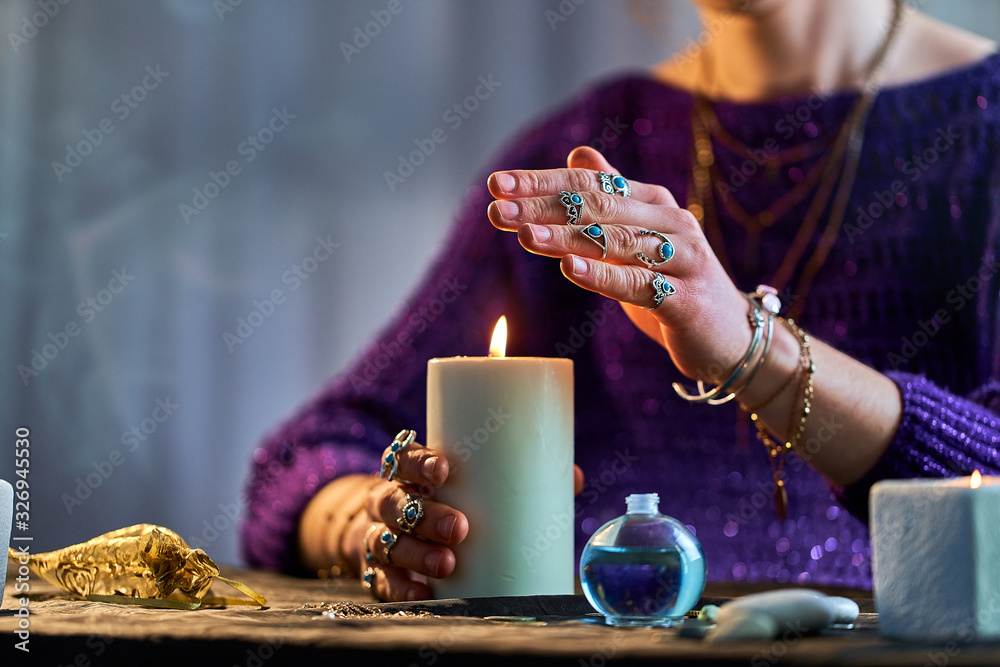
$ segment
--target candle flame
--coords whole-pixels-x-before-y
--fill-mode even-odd
[[[498,321],[494,330],[490,346],[489,357],[505,357],[505,353],[507,334],[507,322],[505,316],[501,316]]]
[[[976,489],[980,487],[982,482],[982,478],[981,474],[977,469],[971,474],[970,486],[972,489]]]

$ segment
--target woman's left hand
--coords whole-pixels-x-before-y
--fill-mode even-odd
[[[745,353],[751,339],[748,302],[723,269],[693,215],[679,207],[672,194],[664,187],[630,180],[630,197],[602,192],[597,171],[618,174],[595,149],[580,146],[568,156],[568,169],[495,172],[487,182],[496,201],[490,204],[488,214],[493,225],[504,231],[516,231],[522,247],[536,254],[562,258],[561,272],[576,285],[619,301],[636,326],[668,351],[679,370],[689,377],[716,383],[727,377]],[[567,224],[569,213],[560,199],[560,191],[576,191],[584,200],[577,224]],[[654,280],[660,273],[674,290],[662,288],[662,303],[654,309]],[[607,249],[605,257],[600,244],[584,235],[587,228],[598,223]],[[660,251],[663,240],[658,234],[666,235],[673,247],[673,256],[663,263]],[[647,265],[637,255],[641,253],[659,264]]]

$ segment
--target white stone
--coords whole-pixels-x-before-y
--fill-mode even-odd
[[[716,626],[707,634],[706,639],[710,642],[717,642],[754,639],[770,639],[778,635],[779,627],[773,616],[763,612],[758,612],[748,608],[739,608],[719,618]]]
[[[744,596],[722,606],[717,612],[716,627],[707,635],[710,641],[758,638],[764,639],[782,637],[787,639],[817,632],[827,627],[832,623],[848,623],[857,619],[858,609],[857,604],[846,598],[832,597],[810,589],[785,589]]]
[[[784,589],[744,596],[721,606],[717,621],[722,624],[727,614],[746,609],[758,613],[766,613],[773,617],[780,628],[794,626],[804,631],[809,632],[825,628],[834,620],[834,606],[825,594],[809,589]]]
[[[1000,638],[1000,478],[984,477],[981,488],[971,489],[966,477],[952,480],[886,480],[873,485],[870,506],[874,586],[881,633],[890,637],[925,640]]]
[[[856,602],[848,598],[835,596],[829,596],[827,599],[831,606],[833,611],[834,617],[832,622],[838,624],[848,624],[852,623],[857,619],[860,612],[860,608]]]

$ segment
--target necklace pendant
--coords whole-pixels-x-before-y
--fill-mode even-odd
[[[779,478],[775,480],[776,487],[774,497],[776,513],[780,521],[785,521],[787,516],[787,506],[788,502],[787,493],[785,488],[783,479]]]

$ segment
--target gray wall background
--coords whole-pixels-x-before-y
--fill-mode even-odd
[[[15,428],[30,428],[30,533],[35,551],[57,548],[133,523],[152,522],[173,528],[221,562],[238,561],[235,516],[244,511],[238,497],[252,451],[262,435],[346,365],[400,306],[432,257],[467,186],[470,178],[517,128],[592,79],[615,71],[643,69],[683,47],[700,30],[693,11],[684,0],[629,2],[570,1],[400,0],[400,14],[386,14],[389,0],[254,2],[191,0],[104,1],[0,0],[0,443],[0,478],[13,479]],[[958,25],[1000,40],[1000,4],[994,0],[926,0],[920,8]],[[440,126],[448,136],[413,174],[390,190],[383,175]],[[227,344],[225,337],[277,288],[286,296],[242,344]],[[501,83],[457,128],[443,119],[445,111],[474,93],[481,75]],[[375,18],[391,19],[348,60],[341,47]],[[313,264],[318,237],[338,246]],[[297,265],[310,272],[297,289],[286,273]],[[252,150],[244,142],[257,135],[268,144]],[[204,208],[186,221],[181,205]],[[67,158],[67,145],[88,154]]]

